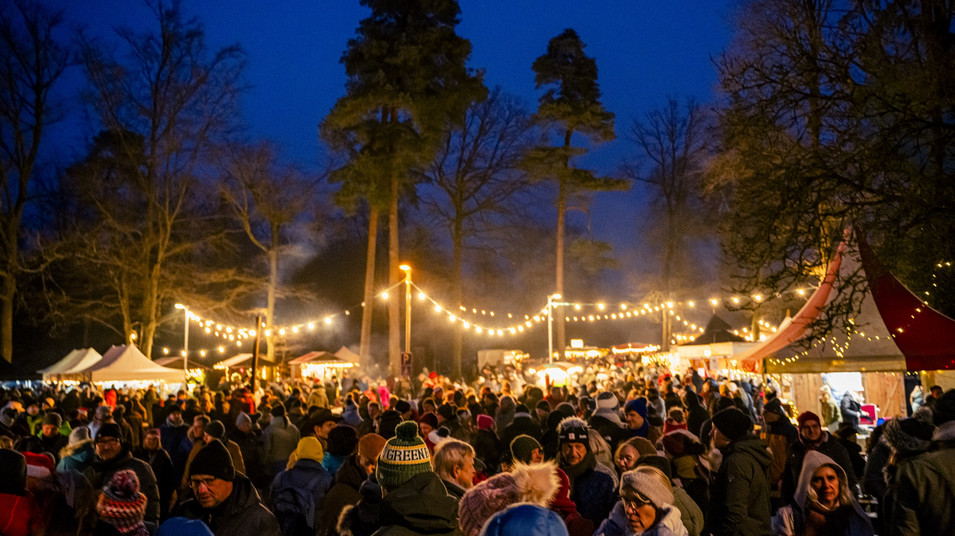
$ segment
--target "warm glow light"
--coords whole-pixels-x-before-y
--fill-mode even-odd
[[[412,270],[411,269],[410,265],[406,264],[401,264],[399,267],[400,270],[404,272],[409,272]]]
[[[206,351],[201,349],[199,353],[201,357],[205,357],[206,355]]]
[[[600,309],[601,311],[605,309],[605,304],[601,303],[600,302],[597,306],[599,311]]]
[[[385,300],[389,299],[389,293],[386,291],[385,291],[380,294],[381,298]]]
[[[426,298],[426,294],[425,296],[424,292],[419,292],[417,296],[420,301],[424,301]]]
[[[332,318],[330,317],[326,317],[324,320],[325,324],[327,325],[331,325],[332,323]]]
[[[225,348],[223,346],[219,346],[218,349],[219,353],[223,353],[225,352]]]
[[[162,351],[164,355],[168,355],[169,353],[169,348],[165,347],[162,350]]]

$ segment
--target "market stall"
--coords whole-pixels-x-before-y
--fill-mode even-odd
[[[81,349],[74,349],[61,359],[52,365],[37,371],[42,377],[44,381],[58,381],[61,376],[71,374],[88,368],[102,359],[102,355],[92,348],[85,348]]]
[[[182,371],[163,367],[150,360],[133,344],[113,346],[98,361],[84,369],[61,374],[62,379],[78,381],[86,381],[96,383],[141,383],[146,384],[156,382],[180,383],[184,380]]]

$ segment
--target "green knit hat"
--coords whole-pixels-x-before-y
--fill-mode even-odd
[[[417,433],[418,427],[414,421],[406,421],[399,424],[395,430],[395,436],[387,441],[379,456],[376,471],[376,476],[379,483],[385,490],[392,490],[400,486],[417,474],[432,471],[430,452],[423,440]]]

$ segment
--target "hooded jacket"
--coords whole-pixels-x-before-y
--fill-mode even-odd
[[[273,514],[262,505],[258,494],[248,478],[240,473],[235,476],[232,493],[217,507],[205,510],[196,499],[189,499],[178,507],[174,515],[203,521],[216,536],[282,536],[277,522]]]
[[[449,535],[460,536],[457,519],[457,501],[448,495],[440,478],[436,473],[429,471],[415,475],[403,484],[385,495],[382,501],[379,516],[380,529],[375,532],[373,536]]]
[[[278,462],[286,463],[290,455],[297,447],[300,438],[299,429],[284,416],[273,416],[262,434],[261,440],[263,447],[263,456],[265,463],[272,465]]]
[[[800,434],[798,440],[791,444],[789,449],[786,468],[782,476],[782,499],[786,500],[794,495],[799,473],[806,453],[813,450],[821,453],[832,459],[846,472],[850,489],[855,489],[857,480],[848,452],[829,432],[822,432],[822,436],[817,445],[808,445]]]
[[[56,467],[58,472],[63,472],[69,470],[73,470],[79,472],[84,472],[94,460],[95,456],[95,452],[92,438],[73,445],[69,445],[61,450],[61,457],[59,462]]]
[[[707,521],[709,529],[714,536],[761,536],[770,534],[770,515],[769,470],[772,458],[763,441],[751,435],[745,435],[731,443],[722,450],[723,458],[711,490],[710,512]]]
[[[659,510],[662,514],[654,525],[647,530],[643,532],[641,536],[687,536],[688,532],[682,522],[680,511],[672,505],[668,505]],[[595,532],[593,536],[634,536],[630,528],[626,512],[622,502],[618,500],[608,518],[604,520]]]
[[[347,458],[345,462],[335,475],[334,482],[326,495],[319,518],[316,536],[338,535],[336,523],[345,507],[357,504],[361,497],[359,490],[367,475],[365,470],[358,463],[357,454],[353,454]]]
[[[874,532],[871,522],[855,498],[849,491],[847,477],[844,470],[830,458],[816,451],[809,451],[804,459],[792,504],[779,509],[772,521],[772,527],[774,535],[781,536],[795,536],[804,532],[806,515],[811,506],[809,496],[810,485],[814,473],[821,466],[827,464],[833,464],[840,480],[840,496],[851,498],[851,504],[843,504],[834,514],[844,519],[846,526],[844,536],[872,536]]]
[[[901,465],[896,475],[897,480],[892,515],[893,526],[891,534],[906,535],[935,534],[955,534],[955,512],[951,509],[955,501],[955,434],[955,421],[950,421],[939,426],[934,433],[932,441],[932,450],[916,457]]]

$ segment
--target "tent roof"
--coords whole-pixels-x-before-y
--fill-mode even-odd
[[[312,351],[290,360],[286,363],[298,365],[319,362],[336,362],[337,360],[334,354],[324,351]]]
[[[343,345],[340,349],[335,352],[334,354],[339,360],[356,364],[360,364],[360,356]]]
[[[731,326],[724,320],[714,313],[706,326],[704,333],[693,339],[692,343],[683,346],[696,345],[705,345],[717,343],[734,342],[746,342],[745,339],[730,332]]]
[[[113,346],[103,355],[102,359],[85,369],[75,372],[74,376],[93,382],[152,381],[180,381],[184,378],[182,372],[161,366],[148,359],[134,344],[127,345]]]
[[[764,358],[767,372],[891,371],[912,370],[934,370],[955,368],[955,321],[928,307],[890,274],[876,264],[874,256],[859,233],[859,252],[850,253],[846,242],[841,243],[822,283],[799,312],[791,319],[785,320],[774,336],[753,348],[732,357],[745,370],[756,371]],[[859,315],[854,319],[855,333],[836,333],[816,342],[808,349],[798,343],[811,335],[810,323],[826,314],[827,305],[840,290],[836,285],[840,271],[847,273],[858,269],[861,262],[868,284]]]
[[[61,359],[55,363],[37,372],[43,375],[44,380],[52,379],[55,375],[66,374],[83,370],[96,363],[102,359],[102,355],[92,348],[86,348],[84,349],[74,349]]]
[[[153,362],[164,367],[180,370],[183,370],[183,358],[180,356],[166,356],[155,359]],[[189,369],[200,369],[209,370],[210,367],[191,359],[188,363]]]
[[[253,353],[241,353],[218,362],[212,366],[217,369],[228,368],[245,367],[251,365],[253,357]],[[272,362],[267,360],[264,356],[260,355],[259,357],[260,365],[269,366],[273,366]]]

